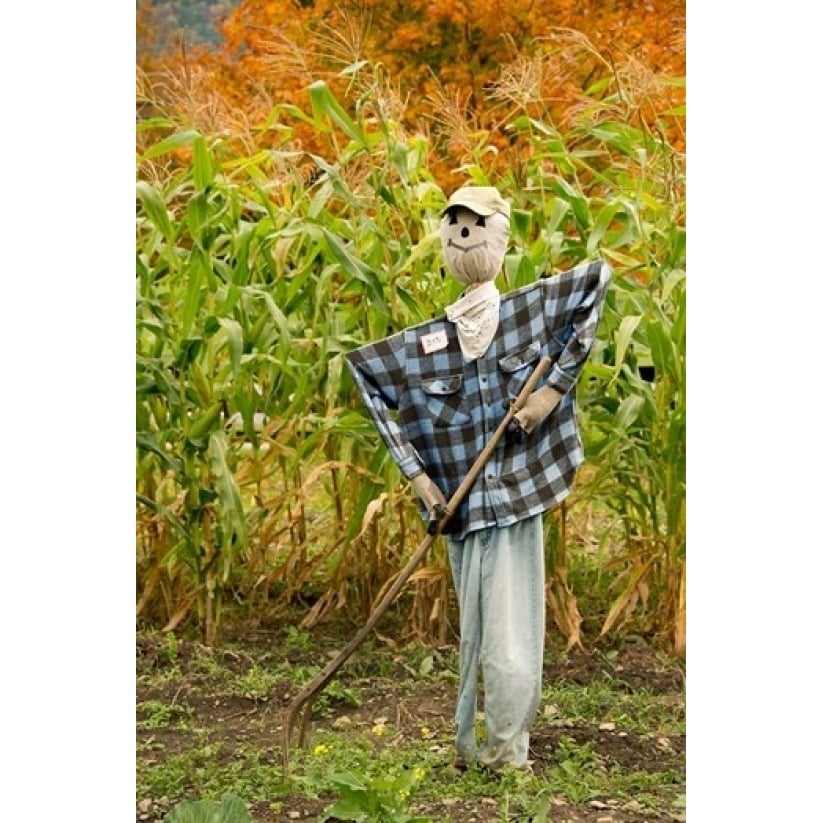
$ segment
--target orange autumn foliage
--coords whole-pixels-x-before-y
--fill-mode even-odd
[[[323,78],[343,104],[352,104],[363,84],[380,87],[381,114],[401,123],[408,131],[426,133],[432,147],[432,169],[444,185],[455,183],[454,169],[491,147],[482,161],[487,164],[511,162],[506,155],[509,140],[503,128],[514,110],[550,118],[559,125],[567,125],[598,81],[607,77],[618,86],[622,116],[643,127],[662,129],[675,148],[685,150],[684,115],[659,124],[660,114],[684,106],[685,86],[668,83],[667,78],[685,78],[685,0],[554,0],[547,2],[513,0],[336,0],[241,0],[221,24],[222,43],[216,48],[189,48],[164,57],[166,99],[173,103],[175,82],[179,100],[193,124],[249,139],[254,124],[263,123],[276,104],[293,104],[307,110],[309,83]],[[293,146],[317,151],[317,136],[293,121],[287,134]],[[253,139],[257,147],[283,139],[282,129],[257,130]]]

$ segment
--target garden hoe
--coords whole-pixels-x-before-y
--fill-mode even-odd
[[[539,380],[551,363],[548,358],[543,358],[536,367],[516,399],[509,407],[505,416],[446,506],[445,515],[436,522],[436,528],[425,537],[386,593],[375,606],[367,621],[337,656],[332,660],[305,686],[288,707],[283,725],[283,755],[284,773],[289,773],[289,748],[295,722],[301,708],[305,707],[298,739],[298,746],[303,745],[314,700],[339,669],[362,643],[392,603],[426,554],[435,539],[455,512],[500,441],[513,417],[523,406]]]

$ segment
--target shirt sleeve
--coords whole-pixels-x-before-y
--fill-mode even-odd
[[[542,281],[545,292],[545,312],[548,331],[562,347],[549,372],[546,383],[561,393],[567,393],[576,381],[593,345],[611,272],[605,261],[593,261]]]
[[[405,351],[403,332],[361,347],[347,354],[346,361],[364,404],[387,448],[403,474],[409,480],[425,471],[424,463],[396,420],[396,413],[406,384]]]

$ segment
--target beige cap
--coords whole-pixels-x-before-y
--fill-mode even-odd
[[[495,187],[464,186],[454,192],[450,197],[444,210],[445,211],[453,207],[462,206],[481,216],[487,217],[496,212],[502,213],[505,217],[510,218],[510,204],[504,199]]]

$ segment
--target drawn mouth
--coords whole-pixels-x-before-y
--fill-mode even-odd
[[[465,253],[480,248],[487,247],[487,241],[483,241],[479,243],[464,247],[456,243],[450,238],[448,241],[447,247],[453,247]]]

